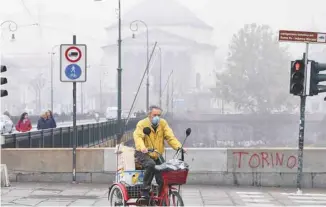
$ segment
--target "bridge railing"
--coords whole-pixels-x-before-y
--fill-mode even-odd
[[[73,120],[73,116],[69,114],[59,115],[55,114],[54,117],[57,123],[58,122],[69,122]],[[76,114],[77,120],[87,120],[94,119],[94,115],[90,114]],[[40,115],[29,115],[29,118],[32,123],[32,124],[36,124],[39,119],[40,119]],[[15,124],[19,121],[20,117],[21,116],[10,116],[11,119],[14,124]],[[106,117],[105,116],[101,114],[100,116],[102,117]]]
[[[73,146],[73,126],[64,127],[35,131],[31,132],[3,135],[5,139],[2,148],[68,148]],[[77,125],[77,147],[91,147],[93,146],[114,138],[117,133],[118,128],[116,120],[109,121],[89,124],[81,125]],[[129,120],[126,126],[125,131],[129,131],[134,129],[136,125],[140,118],[134,118]],[[121,124],[125,125],[127,120],[123,119]]]

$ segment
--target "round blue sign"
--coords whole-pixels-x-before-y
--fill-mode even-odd
[[[65,70],[65,73],[66,77],[72,80],[78,79],[81,75],[82,72],[80,66],[79,66],[76,64],[71,64],[67,66]]]

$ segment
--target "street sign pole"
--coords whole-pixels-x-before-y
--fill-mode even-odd
[[[300,115],[299,132],[298,155],[297,181],[297,193],[300,194],[302,193],[302,182],[303,160],[304,139],[305,123],[305,116],[306,98],[310,93],[310,77],[310,72],[311,68],[308,68],[308,60],[309,44],[326,44],[326,33],[324,32],[297,31],[285,30],[279,30],[279,41],[290,42],[297,42],[306,44],[306,50],[303,57],[305,64],[305,70],[304,89],[303,93],[300,97]]]
[[[299,133],[298,152],[298,159],[297,178],[297,192],[298,194],[302,194],[302,181],[303,161],[303,157],[304,141],[305,121],[305,115],[306,101],[307,82],[306,78],[305,80],[304,88],[304,92],[302,96],[300,96],[300,114]],[[305,77],[307,77],[308,57],[309,43],[306,43],[306,51],[303,55],[304,63],[305,61]]]
[[[76,181],[76,150],[77,138],[76,115],[76,98],[77,100],[76,93],[76,82],[73,82],[73,183],[77,182]],[[73,35],[73,45],[76,45],[76,35]]]
[[[84,44],[76,44],[76,35],[73,35],[73,44],[60,44],[60,82],[72,82],[73,84],[73,137],[72,142],[73,160],[72,173],[73,183],[76,183],[76,149],[78,145],[77,140],[76,112],[77,108],[76,104],[77,100],[77,85],[76,87],[77,82],[87,82],[87,46]]]

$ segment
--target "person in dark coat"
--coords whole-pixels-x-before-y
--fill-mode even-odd
[[[47,123],[50,129],[51,128],[55,128],[57,127],[56,122],[53,116],[53,114],[51,110],[48,110],[47,113]]]
[[[39,130],[48,129],[50,128],[50,126],[46,113],[43,113],[38,121],[37,125],[37,129]]]

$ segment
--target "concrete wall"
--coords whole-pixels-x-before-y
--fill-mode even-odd
[[[234,148],[230,149],[222,148],[194,148],[188,150],[188,155],[186,155],[186,161],[191,167],[188,179],[188,184],[206,184],[229,185],[264,186],[271,186],[294,187],[296,183],[296,173],[298,162],[296,149],[286,148],[270,148],[262,149]],[[39,181],[68,182],[72,181],[72,149],[65,148],[55,149],[49,148],[45,149],[38,148],[36,149],[2,149],[1,163],[7,164],[9,172],[10,181]],[[111,183],[114,179],[114,172],[116,168],[116,157],[114,153],[114,148],[81,148],[77,150],[77,182]],[[304,157],[303,180],[304,187],[326,187],[326,148],[308,148],[304,150]],[[166,154],[167,159],[172,158],[173,151],[168,150]]]

